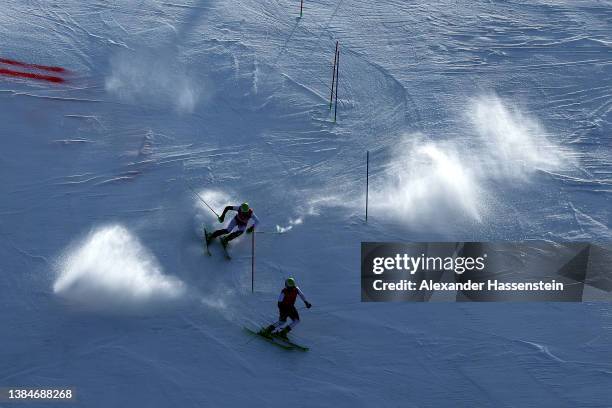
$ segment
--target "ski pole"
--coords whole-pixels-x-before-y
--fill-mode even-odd
[[[187,186],[191,191],[196,198],[197,198],[207,206],[217,217],[218,218],[219,216],[214,209],[213,210],[203,198],[198,194],[195,191],[186,181],[185,183]]]

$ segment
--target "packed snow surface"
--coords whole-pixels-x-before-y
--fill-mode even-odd
[[[424,1],[305,0],[303,17],[299,19],[299,0],[139,0],[43,2],[8,0],[0,7],[0,121],[3,131],[0,152],[0,387],[73,387],[81,407],[283,407],[290,406],[379,407],[543,407],[609,406],[612,396],[612,307],[603,303],[566,304],[360,303],[360,242],[365,241],[498,240],[537,239],[610,242],[612,98],[612,4],[606,0],[466,1]],[[312,349],[307,353],[286,352],[242,331],[275,321],[277,295],[287,276],[293,276],[313,305],[290,336]],[[243,236],[231,245],[232,262],[226,261],[216,243],[209,258],[203,251],[202,228],[219,228],[216,217],[201,199],[216,211],[248,200],[262,222],[255,240],[255,293],[251,293],[251,236]],[[328,105],[336,40],[340,46],[337,123]],[[369,222],[364,222],[366,150],[370,158]]]

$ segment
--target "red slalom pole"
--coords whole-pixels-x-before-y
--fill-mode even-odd
[[[336,67],[338,52],[338,41],[336,41],[336,46],[334,56],[333,70],[332,77],[332,81],[330,97],[329,108],[331,111],[333,103],[334,88],[336,77]]]

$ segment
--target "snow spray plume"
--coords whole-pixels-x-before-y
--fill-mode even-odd
[[[186,291],[183,282],[176,278],[164,275],[155,257],[122,225],[111,225],[93,231],[85,241],[68,250],[60,260],[58,276],[53,285],[53,291],[58,295],[88,308],[116,312],[124,311],[141,312],[179,299]]]
[[[549,170],[558,170],[568,158],[567,154],[557,145],[548,140],[546,132],[537,120],[522,113],[516,108],[510,109],[498,97],[494,96],[481,96],[473,100],[468,116],[482,141],[485,147],[480,155],[486,168],[486,172],[490,177],[505,178],[525,178],[536,169]]]
[[[187,188],[191,191],[195,198],[196,198],[202,203],[209,209],[218,217],[220,216],[195,190],[187,183],[186,184]]]
[[[195,201],[196,212],[193,226],[197,234],[202,235],[202,225],[217,225],[217,212],[213,211],[214,208],[221,209],[227,205],[234,202],[230,196],[223,192],[215,190],[200,190],[198,191],[191,189],[191,191]]]
[[[455,146],[449,143],[444,144],[427,141],[420,135],[411,135],[398,145],[396,157],[392,161],[393,165],[387,172],[387,184],[382,188],[372,192],[371,206],[383,210],[376,213],[386,212],[396,219],[406,221],[410,223],[444,227],[448,223],[460,219],[480,221],[482,208],[478,205],[479,187],[476,179]]]
[[[418,224],[444,227],[461,219],[480,222],[485,214],[483,199],[489,197],[482,186],[490,182],[499,183],[511,179],[527,181],[528,176],[536,170],[556,170],[568,163],[569,153],[548,140],[544,128],[535,120],[522,113],[517,109],[509,109],[497,96],[482,96],[473,100],[467,115],[476,132],[478,143],[468,146],[465,141],[451,142],[432,142],[419,135],[409,136],[397,149],[398,154],[393,158],[387,176],[387,183],[383,188],[373,192],[371,202],[373,207],[384,209],[396,219],[403,219],[413,225]]]
[[[191,113],[195,108],[198,98],[198,90],[184,68],[178,61],[178,57],[172,52],[162,49],[145,52],[131,53],[124,51],[114,56],[111,60],[111,72],[106,80],[105,87],[107,91],[116,94],[122,99],[130,102],[151,105],[163,106],[170,103],[179,113]]]
[[[289,225],[285,226],[276,225],[276,231],[273,231],[279,233],[284,233],[289,231],[293,229],[294,226],[303,224],[303,218],[301,217],[297,217],[299,218],[291,219],[289,221]]]

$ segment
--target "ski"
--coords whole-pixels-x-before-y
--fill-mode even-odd
[[[267,336],[261,333],[250,329],[244,326],[244,330],[251,334],[259,337],[283,349],[287,350],[291,350],[294,348],[293,347],[283,342],[279,342],[275,341],[275,338],[271,336]]]
[[[209,234],[204,226],[204,249],[208,256],[212,256],[212,254],[210,251],[208,242],[208,238]]]
[[[262,329],[258,332],[245,327],[243,328],[251,334],[258,336],[277,346],[282,348],[286,350],[292,350],[307,351],[310,349],[307,347],[305,347],[295,343],[287,339],[282,338],[278,336],[262,334]]]
[[[222,239],[221,241],[221,245],[223,249],[225,257],[227,260],[231,260],[232,259],[227,249],[228,243],[224,243]]]
[[[293,342],[293,341],[286,339],[273,335],[271,336],[275,339],[279,339],[291,346],[295,349],[301,351],[309,351],[309,348],[298,344]]]
[[[204,249],[208,256],[212,256],[212,254],[210,251],[209,245],[207,241],[208,241],[207,238],[211,235],[204,227],[204,244],[205,242]],[[221,245],[223,249],[224,255],[227,260],[231,260],[231,257],[227,250],[227,244],[223,244],[223,241],[221,241]]]

